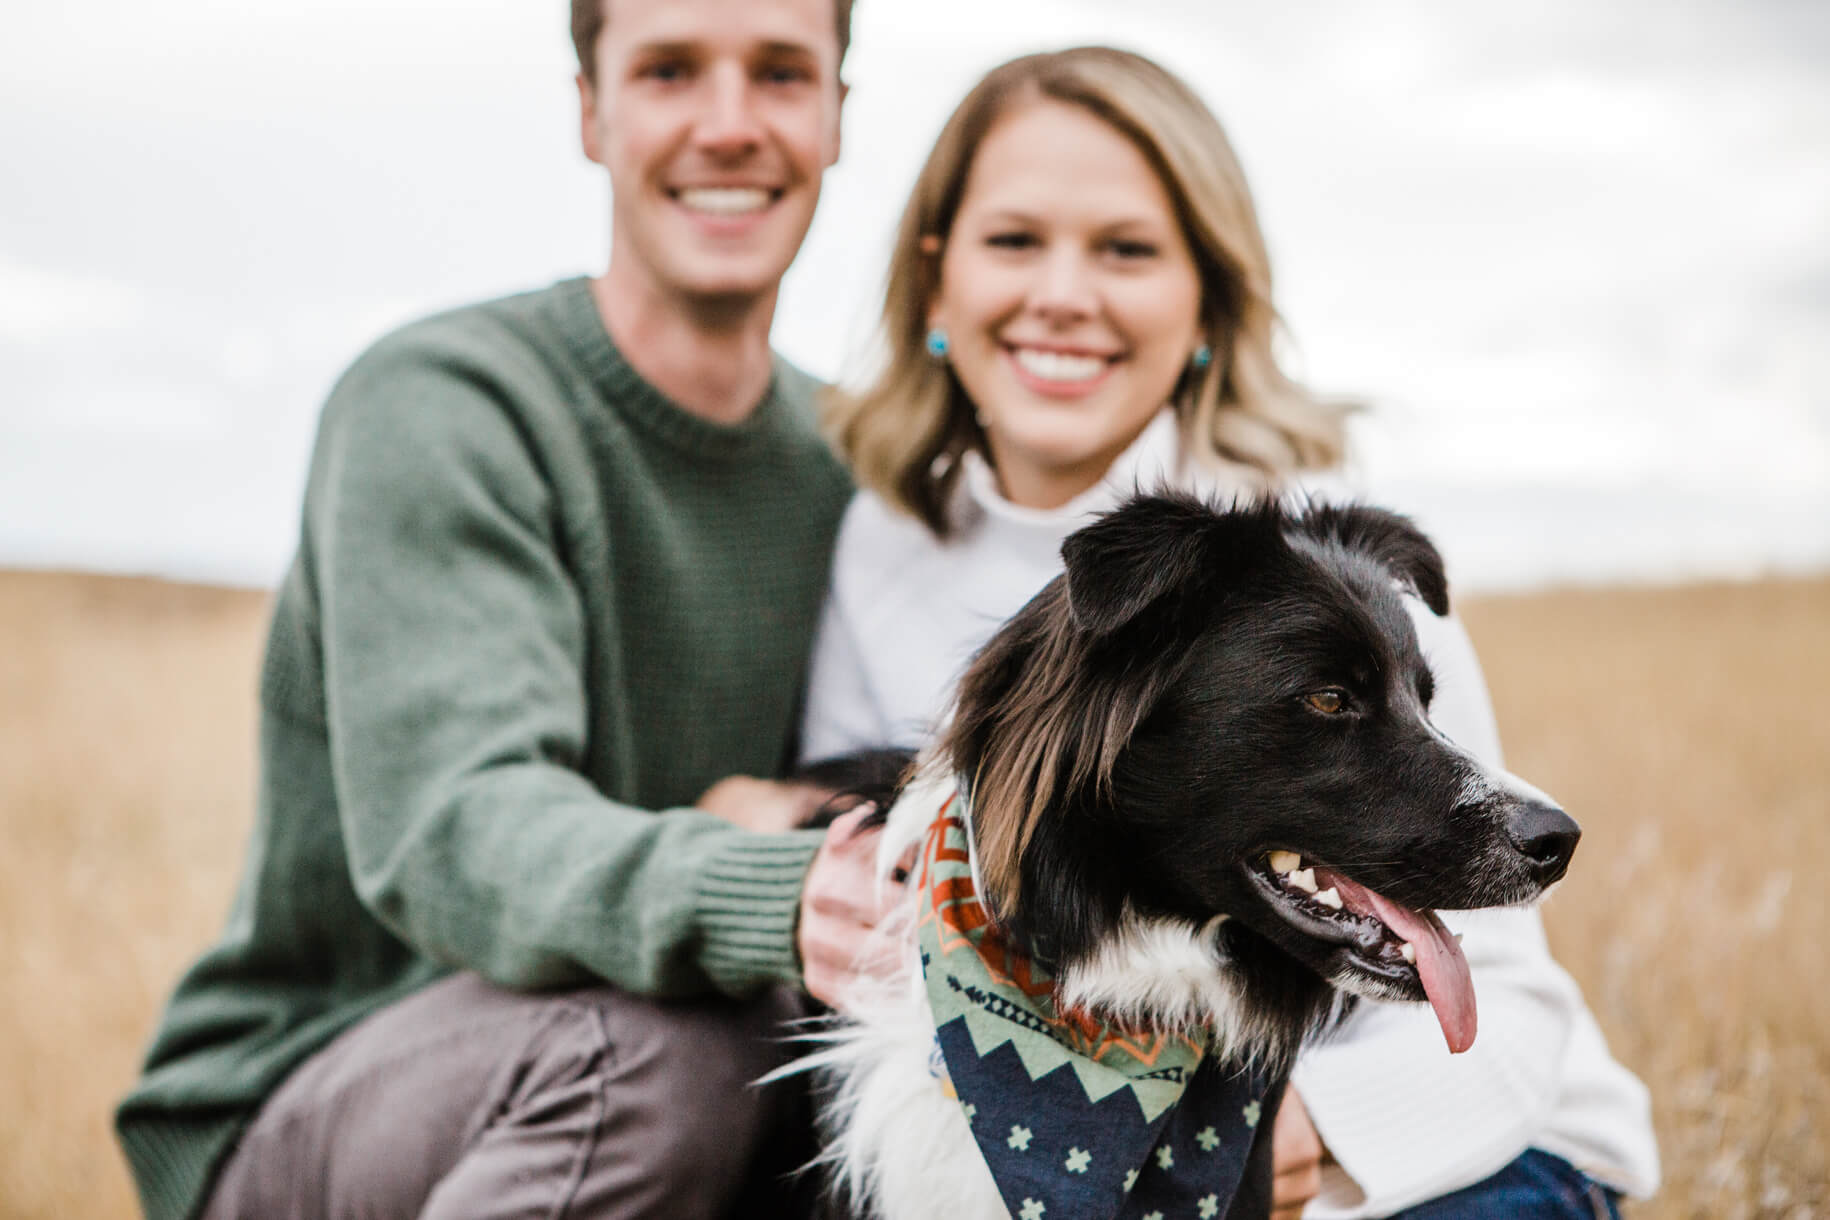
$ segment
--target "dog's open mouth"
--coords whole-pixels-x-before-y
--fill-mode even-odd
[[[1350,967],[1384,984],[1398,983],[1414,996],[1419,987],[1433,1008],[1451,1052],[1464,1052],[1474,1041],[1477,1022],[1475,999],[1469,969],[1456,936],[1448,931],[1435,912],[1410,909],[1325,866],[1304,860],[1296,851],[1271,851],[1248,873],[1275,911],[1299,933],[1344,949]]]

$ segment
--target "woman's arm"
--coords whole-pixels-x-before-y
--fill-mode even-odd
[[[859,750],[890,744],[887,724],[869,689],[863,657],[837,591],[842,549],[834,560],[834,581],[824,606],[811,657],[800,738],[800,761],[804,764]]]
[[[1584,1004],[1577,987],[1551,957],[1535,910],[1509,910],[1447,916],[1447,922],[1465,933],[1464,948],[1474,979],[1480,1018],[1475,1046],[1462,1055],[1449,1055],[1432,1014],[1424,1006],[1364,1002],[1333,1037],[1304,1051],[1292,1081],[1334,1163],[1324,1174],[1322,1194],[1304,1215],[1335,1218],[1380,1215],[1483,1179],[1525,1151],[1544,1124],[1560,1093],[1565,1052]],[[1486,688],[1471,642],[1457,619],[1439,620],[1414,606],[1420,643],[1438,681],[1431,717],[1443,732],[1490,766],[1501,766],[1499,740]]]

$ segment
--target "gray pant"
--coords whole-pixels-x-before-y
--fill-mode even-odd
[[[784,991],[749,1003],[662,1004],[603,987],[565,993],[527,994],[505,991],[465,973],[437,983],[355,1025],[293,1072],[260,1110],[219,1177],[203,1218],[449,1220],[461,1217],[713,1217],[805,1214],[805,1201],[782,1188],[780,1174],[804,1158],[810,1125],[804,1086],[751,1083],[784,1060],[781,1024],[801,1014],[800,1000]]]

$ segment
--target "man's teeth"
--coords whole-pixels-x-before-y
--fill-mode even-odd
[[[1046,351],[1031,348],[1019,347],[1015,351],[1015,360],[1024,370],[1041,379],[1060,382],[1085,382],[1097,377],[1106,367],[1105,358]]]
[[[689,209],[719,216],[734,216],[762,210],[771,201],[771,192],[758,188],[685,188],[678,193],[679,201]]]

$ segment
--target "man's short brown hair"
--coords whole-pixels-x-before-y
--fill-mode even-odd
[[[604,23],[606,6],[611,0],[571,0],[571,33],[581,72],[592,85],[596,85],[595,45]],[[836,31],[840,63],[842,63],[849,45],[853,0],[834,0]]]

